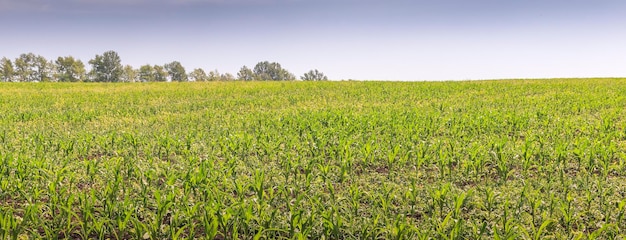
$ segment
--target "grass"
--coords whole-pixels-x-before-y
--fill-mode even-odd
[[[0,239],[32,238],[191,239],[473,239],[481,238],[514,239],[605,239],[625,237],[626,153],[626,79],[562,79],[455,82],[245,82],[127,84],[0,83]]]

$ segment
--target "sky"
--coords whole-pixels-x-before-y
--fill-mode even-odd
[[[298,76],[312,69],[318,69],[331,79],[380,80],[462,80],[520,78],[626,77],[626,1],[620,0],[0,0],[0,57],[17,58],[20,54],[30,52],[52,59],[62,56],[74,56],[86,63],[96,55],[112,49],[119,54],[123,63],[138,67],[145,64],[163,64],[179,60],[188,71],[197,68],[235,74],[245,65],[251,68],[260,61],[278,62],[286,69]]]

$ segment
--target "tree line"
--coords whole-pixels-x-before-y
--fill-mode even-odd
[[[236,80],[247,81],[275,81],[296,80],[295,75],[283,68],[279,63],[266,61],[259,62],[251,69],[244,65],[235,76],[229,73],[220,74],[218,70],[206,72],[200,67],[188,72],[180,62],[175,61],[162,65],[143,65],[136,69],[129,65],[122,65],[121,59],[116,51],[107,51],[101,55],[97,55],[87,63],[92,67],[88,72],[85,65],[82,61],[71,56],[59,57],[55,60],[48,60],[42,56],[31,53],[22,54],[14,60],[3,57],[0,61],[0,82],[154,82],[183,81],[232,81]],[[299,79],[307,81],[315,81],[328,80],[327,76],[316,69],[303,74]]]

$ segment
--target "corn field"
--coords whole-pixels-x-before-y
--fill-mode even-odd
[[[560,79],[451,82],[222,82],[198,83],[0,83],[0,239],[411,239],[613,239],[626,238],[626,79]]]

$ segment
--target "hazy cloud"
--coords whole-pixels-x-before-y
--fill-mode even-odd
[[[71,10],[67,8],[81,8],[102,7],[113,8],[118,7],[141,6],[175,6],[195,4],[207,5],[216,4],[224,5],[225,4],[271,4],[285,2],[296,2],[300,0],[53,0],[0,0],[0,11],[31,11],[35,12],[59,10]]]
[[[41,11],[46,9],[50,7],[50,3],[48,1],[38,0],[0,0],[0,11],[6,11],[21,10],[28,9],[34,11]]]

